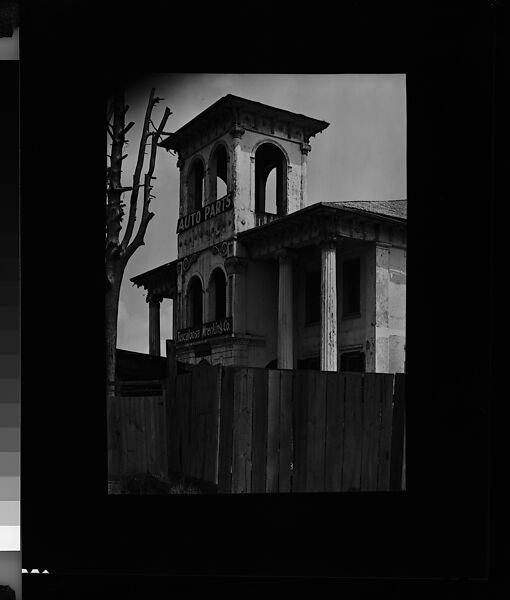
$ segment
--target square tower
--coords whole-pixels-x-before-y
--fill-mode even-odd
[[[249,358],[249,346],[266,344],[262,337],[247,331],[246,273],[248,262],[243,246],[237,242],[237,234],[261,226],[304,208],[306,204],[307,155],[310,150],[310,138],[327,128],[329,123],[228,94],[219,100],[159,144],[163,147],[177,152],[180,172],[179,217],[177,225],[178,249],[174,327],[178,358],[185,362],[196,362],[201,355],[212,363],[247,364],[254,362]]]

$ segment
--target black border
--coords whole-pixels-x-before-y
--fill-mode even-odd
[[[394,577],[399,578],[484,579],[489,573],[488,430],[493,371],[492,304],[493,261],[494,163],[495,73],[499,20],[507,11],[500,1],[401,9],[320,10],[318,6],[279,13],[251,5],[229,13],[201,6],[199,14],[163,2],[100,6],[79,2],[40,2],[22,10],[22,333],[22,509],[23,565],[62,574],[61,589],[75,592],[84,581],[114,582],[126,590],[130,573],[228,575],[244,590],[240,574],[347,578]],[[404,494],[369,494],[220,497],[166,497],[107,497],[103,388],[102,219],[101,199],[104,189],[104,97],[113,75],[128,82],[146,71],[255,72],[405,72],[407,78],[408,134],[409,266],[407,344],[408,392],[408,491]],[[113,58],[108,53],[113,40],[122,40],[121,56]],[[152,577],[150,585],[168,585],[168,579]],[[476,285],[482,272],[487,286]]]

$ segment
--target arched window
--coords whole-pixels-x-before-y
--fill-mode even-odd
[[[209,288],[210,316],[212,320],[218,320],[226,318],[226,286],[227,284],[225,274],[221,268],[216,268],[211,277]]]
[[[227,194],[227,151],[224,145],[219,145],[212,155],[209,164],[209,172],[210,176],[209,185],[210,192],[209,197],[209,201],[214,201],[223,197]]]
[[[202,161],[198,159],[196,159],[191,168],[188,177],[188,191],[190,202],[191,211],[196,211],[202,208],[204,196],[204,167]]]
[[[258,147],[255,153],[255,210],[259,213],[269,213],[276,214],[280,216],[286,214],[287,161],[282,151],[275,144],[265,143]]]
[[[203,300],[202,285],[200,279],[195,276],[189,282],[187,295],[188,317],[188,327],[198,327],[202,325],[202,310]]]

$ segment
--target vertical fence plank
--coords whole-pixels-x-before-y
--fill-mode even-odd
[[[121,472],[121,428],[120,430],[121,423],[119,418],[118,402],[116,396],[110,395],[107,400],[108,404],[108,472],[109,478],[115,476],[119,476]]]
[[[166,434],[166,418],[167,414],[166,403],[168,392],[164,389],[163,395],[155,400],[153,415],[156,430],[154,459],[156,472],[160,475],[166,475],[168,471],[168,465],[167,461],[168,451],[168,442]]]
[[[126,473],[129,466],[129,449],[128,451],[129,437],[128,433],[129,431],[128,412],[122,398],[116,397],[117,405],[121,428],[121,472]]]
[[[293,399],[294,445],[293,468],[292,491],[297,492],[302,492],[306,491],[307,467],[307,431],[308,409],[308,386],[310,378],[310,371],[294,371]]]
[[[267,450],[267,469],[266,492],[274,493],[278,491],[279,467],[279,430],[280,398],[280,370],[268,370],[268,427]]]
[[[183,390],[180,409],[181,410],[182,430],[181,435],[182,471],[185,475],[191,475],[193,460],[193,449],[191,443],[191,421],[192,405],[193,373],[189,373],[189,376],[186,381],[186,385]]]
[[[180,375],[176,377],[175,393],[168,408],[167,432],[168,438],[168,468],[172,471],[179,471],[181,466],[179,456],[179,400],[182,394],[182,391],[184,375]]]
[[[268,371],[264,369],[253,369],[253,430],[252,437],[253,441],[252,454],[252,493],[264,493],[266,489],[266,465],[268,418]]]
[[[217,479],[218,441],[218,427],[219,397],[221,390],[221,366],[210,367],[209,378],[207,388],[204,392],[205,407],[204,405],[205,417],[204,423],[205,427],[205,442],[204,449],[205,453],[204,460],[205,458],[203,477],[204,480],[216,483]]]
[[[200,464],[201,444],[199,426],[199,415],[203,373],[203,369],[199,367],[192,370],[192,389],[191,393],[188,429],[189,433],[189,445],[188,449],[189,455],[189,466],[186,475],[200,479]]]
[[[177,393],[177,380],[178,376],[177,371],[176,346],[174,340],[166,340],[166,346],[167,368],[167,377],[164,396],[165,397],[164,412],[161,416],[163,424],[163,429],[165,436],[164,443],[166,447],[164,465],[164,474],[167,475],[169,470],[174,470],[176,450],[177,445],[174,438],[172,439],[173,432],[172,425],[172,416]]]
[[[168,472],[168,442],[167,431],[168,417],[167,419],[168,411],[167,407],[168,397],[168,393],[164,393],[162,397],[163,402],[158,406],[160,409],[157,415],[160,422],[160,429],[161,433],[160,438],[160,453],[161,457],[160,470],[160,474],[166,476]]]
[[[166,474],[166,471],[162,469],[164,457],[166,454],[166,441],[162,434],[162,429],[163,423],[160,418],[161,407],[165,408],[165,393],[163,390],[163,395],[159,397],[153,397],[150,416],[150,420],[152,448],[151,458],[152,462],[152,467],[155,473],[159,475]]]
[[[199,400],[197,430],[198,430],[199,458],[198,478],[205,480],[206,465],[209,448],[208,428],[209,422],[209,403],[210,397],[214,392],[213,376],[214,371],[214,367],[201,367],[203,378],[202,376]]]
[[[161,397],[155,400],[157,400],[154,413],[154,417],[157,429],[157,449],[155,459],[157,472],[161,475],[166,475],[168,471],[168,443],[166,426],[167,416],[167,402],[168,392],[166,389]]]
[[[201,444],[200,477],[203,480],[210,480],[208,474],[206,474],[208,469],[207,465],[214,452],[212,446],[212,408],[216,385],[216,375],[218,367],[212,366],[203,368],[203,385],[201,390],[199,414],[199,425]]]
[[[113,424],[114,420],[113,415],[113,405],[112,398],[108,393],[107,398],[107,432],[108,474],[108,479],[110,479],[114,473],[115,469],[113,462],[115,439],[114,428]]]
[[[168,450],[167,454],[168,468],[169,471],[175,470],[174,465],[175,465],[176,447],[177,445],[175,440],[174,427],[174,419],[176,401],[176,397],[178,393],[178,378],[176,378],[173,394],[169,390],[169,397],[167,397],[166,412],[166,426],[167,446]]]
[[[345,406],[344,447],[344,459],[342,481],[342,491],[359,491],[361,483],[361,461],[362,439],[362,416],[361,412],[362,408],[362,382],[363,374],[350,372],[346,374]]]
[[[178,450],[178,471],[184,473],[187,466],[187,455],[188,425],[187,412],[189,403],[189,399],[191,396],[191,373],[182,374],[182,386],[180,392],[181,392],[177,400],[177,421],[176,426]]]
[[[224,367],[223,370],[221,392],[220,419],[220,428],[219,432],[220,436],[218,478],[219,491],[222,493],[231,493],[231,479],[233,427],[233,413],[234,379],[236,369],[233,367]]]
[[[195,406],[194,420],[192,427],[195,433],[195,439],[194,444],[196,451],[195,477],[199,479],[204,479],[207,448],[206,430],[207,422],[207,402],[210,392],[213,391],[208,388],[211,382],[212,367],[205,367],[203,366],[196,369],[199,375],[198,385],[194,395],[194,408]]]
[[[219,411],[221,387],[221,379],[222,367],[219,365],[214,368],[213,383],[209,395],[210,400],[209,405],[209,446],[210,450],[206,466],[207,480],[212,482],[217,483],[218,460],[219,438]]]
[[[129,468],[130,472],[134,472],[138,471],[138,466],[136,448],[136,427],[135,404],[135,400],[133,397],[129,397],[128,400],[129,424],[129,435],[130,439],[129,454]]]
[[[380,423],[378,461],[378,480],[377,487],[378,491],[389,491],[390,477],[390,460],[392,420],[393,384],[394,378],[394,374],[381,374],[379,381],[380,389]]]
[[[135,397],[134,400],[135,433],[136,437],[136,450],[137,472],[143,473],[145,464],[145,446],[144,442],[145,432],[145,427],[142,428],[143,401],[143,397]]]
[[[154,403],[155,397],[151,396],[147,396],[144,400],[144,409],[142,417],[143,419],[145,433],[146,459],[146,468],[149,473],[154,474],[155,472],[155,466],[154,456],[156,436],[155,426],[155,422],[153,422],[152,417],[154,410]]]
[[[280,375],[279,432],[279,492],[291,492],[291,474],[292,452],[292,411],[293,375],[292,371],[281,371]]]
[[[184,474],[191,477],[196,477],[196,472],[197,454],[198,450],[196,440],[197,433],[195,425],[196,423],[197,399],[197,389],[199,385],[200,375],[199,369],[194,368],[191,373],[191,386],[188,406],[188,410],[186,411],[187,419],[187,446],[186,450],[187,462],[187,466]]]
[[[307,434],[308,439],[307,452],[307,478],[306,491],[315,492],[320,492],[324,491],[324,477],[326,426],[325,428],[326,412],[326,383],[327,373],[323,372],[312,372],[309,374],[310,380],[309,390],[314,390],[314,393],[308,393],[308,411]]]
[[[176,394],[175,401],[172,410],[171,435],[174,442],[175,456],[175,460],[173,461],[172,470],[177,472],[181,472],[183,468],[182,449],[182,426],[182,408],[183,396],[186,383],[187,374],[182,374],[177,377]]]
[[[147,449],[146,438],[145,415],[146,398],[142,396],[135,400],[136,412],[135,411],[136,419],[137,452],[139,459],[139,472],[144,474],[147,470]]]
[[[362,446],[361,487],[361,491],[377,491],[378,446],[379,420],[380,399],[378,395],[379,387],[377,384],[381,377],[381,374],[373,373],[365,373],[364,378],[362,418],[363,433]]]
[[[404,431],[405,409],[405,374],[398,372],[395,376],[394,401],[392,423],[391,447],[390,458],[390,491],[401,491],[402,487]]]
[[[160,466],[162,462],[161,447],[161,424],[159,418],[159,411],[160,405],[164,403],[164,395],[160,396],[155,396],[151,398],[150,409],[150,413],[147,420],[147,426],[150,430],[150,452],[149,467],[153,473],[160,475]]]
[[[341,491],[343,457],[344,423],[344,410],[345,412],[344,399],[345,375],[340,373],[328,373],[327,378],[327,407],[326,438],[325,491],[330,492],[337,492]]]
[[[126,405],[128,417],[128,466],[129,472],[133,472],[137,470],[136,457],[136,432],[134,418],[134,403],[133,398],[127,396],[126,401]]]
[[[127,413],[128,433],[128,452],[133,453],[136,449],[136,434],[135,430],[134,407],[134,399],[130,397],[125,397],[125,405]]]
[[[233,449],[232,474],[232,493],[249,493],[251,490],[251,444],[252,422],[252,376],[251,369],[243,368],[236,375],[234,382],[234,404]]]

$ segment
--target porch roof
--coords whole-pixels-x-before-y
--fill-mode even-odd
[[[354,212],[369,213],[376,215],[392,217],[399,219],[407,220],[407,199],[398,199],[396,200],[374,201],[343,201],[328,203],[321,203],[324,205],[329,205],[337,207],[337,208]]]
[[[281,248],[297,248],[318,243],[325,238],[333,238],[339,241],[343,238],[359,241],[369,241],[401,246],[406,246],[407,208],[407,200],[389,200],[385,201],[346,201],[317,203],[295,212],[273,220],[265,224],[238,234],[238,239],[249,248],[252,257],[269,256]]]
[[[165,298],[176,298],[177,264],[177,260],[173,261],[165,264],[138,275],[130,279],[133,284],[139,287],[144,287],[147,291]]]

